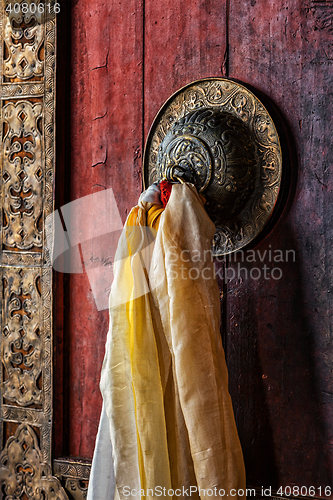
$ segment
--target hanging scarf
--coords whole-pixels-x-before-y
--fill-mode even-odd
[[[211,256],[211,243],[215,229],[204,208],[202,200],[192,185],[174,184],[166,207],[145,202],[134,208],[129,215],[117,249],[114,268],[114,277],[110,297],[110,327],[107,340],[100,385],[103,397],[103,409],[93,462],[87,500],[111,500],[115,489],[115,498],[186,498],[207,499],[227,496],[242,497],[237,492],[245,489],[245,470],[228,388],[228,376],[220,334],[220,311],[219,292]]]

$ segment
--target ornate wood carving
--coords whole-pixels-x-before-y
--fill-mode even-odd
[[[74,500],[86,500],[87,496],[88,485],[88,481],[83,482],[78,479],[74,479],[68,478],[66,479],[65,488],[66,492],[67,492],[72,496]]]
[[[91,467],[91,462],[83,461],[76,461],[72,459],[68,459],[64,458],[65,459],[54,459],[53,464],[54,474],[59,477],[66,478],[75,478],[82,481],[86,481],[89,479]]]
[[[16,102],[9,102],[3,108],[3,115],[6,132],[3,142],[4,157],[2,178],[3,182],[3,244],[6,249],[17,248],[23,250],[31,249],[38,251],[42,246],[42,232],[39,226],[39,220],[42,214],[43,196],[43,150],[41,125],[43,108],[42,102],[32,103],[27,100]]]
[[[5,1],[6,7],[12,6],[12,9],[8,9],[5,21],[4,38],[5,44],[8,54],[4,61],[4,74],[7,79],[18,78],[21,80],[27,80],[36,77],[43,77],[44,73],[43,46],[45,38],[44,24],[43,14],[37,6],[40,2],[26,0],[20,3],[20,9],[14,9],[15,2]],[[23,7],[22,3],[26,4],[27,8]]]
[[[10,436],[0,457],[1,477],[3,488],[4,498],[21,498],[23,495],[30,500],[36,500],[43,498],[46,500],[66,500],[67,497],[58,479],[51,476],[50,466],[43,462],[43,456],[39,447],[38,437],[32,427],[28,425],[22,424],[18,428],[14,436]]]
[[[85,500],[87,497],[88,482],[92,463],[83,461],[75,461],[72,459],[58,459],[53,462],[54,475],[60,479],[70,499],[77,500]]]
[[[28,406],[32,404],[42,407],[43,388],[42,384],[43,360],[43,338],[41,334],[41,327],[40,314],[42,310],[42,298],[39,290],[41,279],[40,270],[33,269],[4,268],[2,275],[3,297],[3,324],[3,359],[5,380],[3,386],[3,398],[9,403],[14,402],[21,406]]]
[[[0,271],[2,299],[1,322],[1,354],[0,373],[3,389],[0,404],[1,443],[5,444],[0,461],[0,487],[4,500],[12,498],[24,498],[33,500],[38,498],[66,500],[67,496],[58,479],[52,476],[51,458],[52,404],[52,269],[47,250],[44,226],[45,217],[53,212],[53,194],[55,135],[55,86],[56,24],[54,2],[12,1],[0,0],[0,30],[3,41],[0,48],[1,79],[0,83],[1,115],[3,126],[1,132],[1,198]],[[4,443],[2,436],[5,425],[7,430]]]

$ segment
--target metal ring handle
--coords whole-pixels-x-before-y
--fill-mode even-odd
[[[179,167],[179,165],[175,164],[172,165],[167,167],[166,171],[164,173],[163,179],[161,180],[166,180],[168,181],[175,182],[177,181],[182,184],[185,184],[185,182],[182,178],[178,176],[173,173],[174,168]]]

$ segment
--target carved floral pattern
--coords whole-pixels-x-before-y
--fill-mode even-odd
[[[0,402],[0,442],[4,443],[2,434],[5,423],[7,429],[18,424],[15,435],[8,438],[0,460],[0,490],[5,499],[44,500],[67,500],[66,494],[57,479],[52,476],[51,466],[52,394],[52,268],[45,246],[44,220],[53,210],[55,135],[55,83],[56,19],[52,9],[45,9],[45,13],[22,14],[22,3],[38,5],[40,0],[0,0],[0,29],[3,43],[0,47],[0,87],[2,127],[1,198],[1,234],[0,255],[2,294],[0,376],[3,381],[3,398]],[[20,5],[19,12],[6,13],[5,6]]]
[[[25,406],[33,404],[41,404],[42,398],[42,388],[41,384],[42,368],[43,340],[41,335],[40,314],[42,304],[41,300],[40,285],[41,278],[39,269],[4,269],[2,278],[3,290],[3,327],[2,331],[3,337],[3,362],[5,370],[5,380],[3,386],[3,397],[7,400]]]
[[[3,244],[8,248],[16,248],[24,250],[34,248],[42,248],[42,234],[38,224],[42,214],[43,196],[43,148],[41,128],[43,107],[41,103],[32,104],[28,101],[19,101],[15,103],[9,103],[4,106],[3,111],[6,133],[4,139],[4,158],[2,175],[3,185]]]
[[[44,24],[42,21],[42,15],[37,8],[35,13],[32,13],[30,7],[27,13],[22,13],[22,4],[18,12],[13,11],[14,4],[20,2],[6,2],[7,5],[11,5],[12,10],[5,19],[4,40],[8,56],[4,61],[4,76],[9,79],[18,78],[22,80],[26,80],[36,76],[39,77],[43,76],[44,70],[44,62],[42,56],[42,48],[44,41]],[[29,5],[33,4],[38,4],[30,0],[23,2]]]
[[[17,429],[15,435],[9,438],[3,451],[0,457],[0,488],[2,487],[5,496],[3,500],[10,500],[19,499],[24,495],[29,500],[68,500],[66,494],[57,478],[51,476],[50,468],[48,464],[44,463],[41,451],[39,447],[38,438],[33,428],[28,425],[22,424]]]
[[[65,487],[66,491],[68,491],[73,498],[75,500],[86,500],[87,496],[88,486],[88,481],[83,481],[77,478],[67,478],[66,480]]]
[[[85,500],[87,497],[88,484],[91,467],[91,464],[86,461],[76,461],[69,459],[55,459],[53,465],[54,473],[61,481],[70,498],[76,500]]]

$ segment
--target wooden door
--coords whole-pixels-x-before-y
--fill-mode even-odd
[[[332,334],[331,330],[333,250],[332,241],[331,119],[333,78],[333,2],[329,0],[166,0],[63,0],[58,18],[56,210],[76,199],[112,188],[123,223],[142,190],[142,159],[145,141],[153,119],[165,100],[174,92],[191,81],[210,76],[234,78],[249,86],[264,100],[279,126],[284,154],[286,187],[275,222],[254,247],[255,261],[247,253],[238,261],[229,256],[223,264],[220,280],[222,315],[221,333],[226,353],[230,389],[247,471],[247,485],[258,488],[273,488],[265,495],[278,491],[284,495],[331,496],[333,468]],[[54,272],[54,398],[53,447],[54,469],[66,485],[67,493],[77,498],[85,494],[102,401],[98,385],[108,325],[108,310],[97,310],[87,273],[67,274]],[[270,278],[266,278],[250,271],[270,267]]]
[[[332,92],[332,2],[305,0],[194,0],[189,4],[175,0],[81,1],[71,3],[70,16],[71,47],[69,84],[71,89],[70,116],[67,111],[70,156],[64,176],[71,185],[66,202],[112,186],[123,222],[141,190],[141,167],[144,144],[154,117],[165,100],[180,87],[194,80],[209,76],[224,76],[237,79],[251,86],[264,99],[280,126],[288,188],[275,227],[253,248],[256,253],[255,262],[245,256],[241,265],[244,270],[237,276],[238,264],[230,256],[222,266],[236,271],[236,278],[229,272],[220,281],[222,308],[222,336],[226,352],[234,410],[245,457],[248,485],[273,489],[304,486],[303,491],[319,497],[332,482],[332,393],[330,313],[331,292],[330,161],[332,154],[330,143]],[[55,454],[92,458],[101,401],[98,385],[109,312],[94,309],[87,275],[65,276],[64,364],[66,372],[63,421],[55,433]],[[254,267],[261,268],[263,264],[281,269],[269,278],[252,279],[249,274]],[[65,428],[62,442],[60,428]]]

